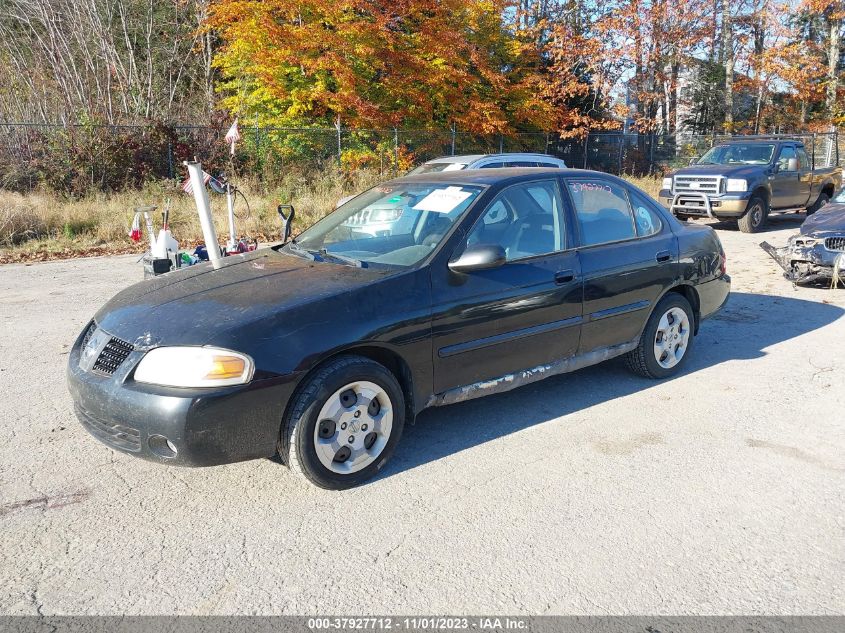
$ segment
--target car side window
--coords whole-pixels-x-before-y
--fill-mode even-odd
[[[537,165],[538,167],[549,168],[557,168],[561,167],[558,164],[554,163],[548,163],[540,161],[538,161]]]
[[[789,163],[789,159],[797,158],[796,151],[793,146],[784,146],[781,150],[778,161],[779,170],[784,171],[788,171]]]
[[[633,210],[636,229],[638,237],[647,237],[659,233],[662,229],[663,224],[659,214],[654,207],[654,205],[645,199],[646,198],[633,190],[629,190],[629,196]]]
[[[579,223],[582,247],[630,239],[637,235],[632,213],[625,190],[622,186],[600,178],[568,179],[567,186]]]
[[[548,180],[514,184],[504,190],[490,203],[485,211],[469,232],[465,245],[487,244],[502,246],[509,261],[551,253],[565,248],[565,235],[562,210],[561,194],[555,181]]]
[[[798,148],[797,152],[800,164],[801,170],[804,171],[808,171],[811,169],[810,160],[806,151],[802,148]]]
[[[500,168],[504,167],[504,163],[502,162],[492,162],[480,166],[479,168],[483,169],[490,168]]]

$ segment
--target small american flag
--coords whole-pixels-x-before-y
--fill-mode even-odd
[[[189,176],[183,183],[181,187],[184,192],[188,194],[193,194],[193,185]],[[212,177],[210,174],[204,171],[203,172],[203,184],[207,186]]]
[[[239,133],[238,126],[238,121],[237,116],[232,125],[227,133],[225,137],[225,141],[230,144],[231,148],[231,155],[234,155],[235,151],[235,143],[240,140],[241,137]]]

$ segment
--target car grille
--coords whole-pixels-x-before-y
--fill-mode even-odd
[[[101,441],[116,448],[134,452],[141,451],[141,435],[139,430],[128,426],[102,420],[98,418],[76,404],[75,411],[79,419],[89,432]]]
[[[829,237],[825,239],[825,248],[830,251],[845,252],[845,236],[837,236],[835,237]]]
[[[676,175],[673,180],[673,194],[694,192],[715,195],[719,195],[722,176],[714,176]]]
[[[104,375],[113,375],[120,366],[134,349],[133,345],[115,337],[112,337],[100,353],[91,370]]]

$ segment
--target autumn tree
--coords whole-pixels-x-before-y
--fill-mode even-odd
[[[388,3],[375,3],[363,0],[264,0],[216,0],[212,5],[208,24],[220,35],[223,44],[215,62],[224,77],[220,87],[225,108],[262,124],[293,126],[304,125],[330,125],[338,121],[350,127],[439,126],[454,124],[472,133],[509,133],[518,125],[539,126],[549,119],[549,106],[541,97],[542,88],[537,71],[539,60],[531,41],[522,39],[519,32],[505,23],[506,4],[498,0],[400,0]]]

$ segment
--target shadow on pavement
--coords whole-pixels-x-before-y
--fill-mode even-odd
[[[379,478],[395,474],[576,411],[632,394],[660,383],[631,374],[620,357],[573,373],[556,376],[512,391],[445,407],[429,409],[419,415],[415,424],[406,426],[399,446]],[[766,356],[766,348],[823,327],[839,319],[845,311],[841,308],[819,302],[785,297],[734,292],[723,311],[703,323],[683,375],[733,360],[748,360]]]
[[[766,224],[757,234],[789,229],[798,230],[800,226],[808,217],[804,211],[799,213],[791,213],[771,215],[767,218]],[[714,221],[707,221],[705,224],[716,230],[739,231],[736,220],[718,220]]]

